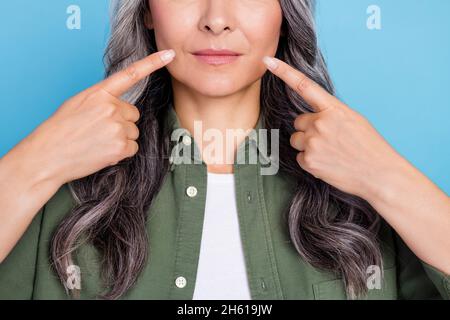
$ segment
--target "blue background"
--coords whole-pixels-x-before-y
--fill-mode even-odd
[[[450,96],[448,92],[450,83],[450,0],[371,0],[347,0],[343,1],[319,0],[316,14],[319,39],[340,99],[365,116],[395,149],[429,177],[448,194],[450,190],[450,125]],[[102,56],[109,34],[109,1],[98,0],[48,1],[2,1],[0,13],[0,37],[1,41],[0,78],[0,157],[4,154],[50,116],[64,100],[102,79],[103,73]],[[369,30],[366,26],[368,5],[377,4],[381,9],[382,30]],[[67,7],[74,4],[81,8],[81,30],[70,30],[66,27]]]

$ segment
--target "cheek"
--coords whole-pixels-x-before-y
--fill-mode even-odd
[[[247,73],[254,79],[262,77],[267,70],[262,61],[263,56],[275,56],[279,44],[280,32],[282,21],[282,13],[281,8],[278,6],[258,12],[247,15],[247,19],[243,20],[242,29],[249,44],[250,52],[247,62]]]
[[[150,7],[152,14],[153,25],[155,32],[155,38],[158,51],[171,48],[178,52],[182,47],[188,36],[192,23],[191,19],[192,15],[184,10],[178,10],[172,6],[167,2],[156,0],[158,1],[150,1]]]
[[[265,10],[261,12],[253,14],[249,14],[243,25],[243,29],[251,46],[252,52],[253,55],[261,58],[265,55],[274,55],[278,46],[282,17],[281,9],[279,7],[275,7],[270,10]]]

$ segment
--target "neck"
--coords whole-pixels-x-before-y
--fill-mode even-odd
[[[242,143],[249,131],[255,127],[260,113],[260,89],[261,81],[259,80],[250,86],[230,95],[224,96],[209,96],[194,92],[191,88],[187,88],[179,82],[173,79],[174,108],[180,121],[180,125],[190,132],[200,150],[203,161],[207,164],[208,172],[219,173],[232,173],[235,154],[238,146]]]

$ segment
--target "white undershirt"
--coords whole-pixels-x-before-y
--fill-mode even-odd
[[[239,300],[251,300],[251,295],[249,290],[244,255],[240,236],[239,223],[235,196],[234,173],[222,174],[207,172],[207,188],[204,221],[202,235],[199,261],[193,299],[216,300],[234,299]]]

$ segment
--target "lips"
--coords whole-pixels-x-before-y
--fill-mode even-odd
[[[222,56],[238,56],[242,54],[233,51],[224,49],[220,50],[208,49],[203,49],[205,50],[200,50],[193,53],[195,55]]]
[[[193,53],[193,55],[200,61],[212,65],[217,65],[228,64],[233,62],[237,60],[241,54],[230,50],[224,49],[220,50],[208,49],[203,49],[205,50],[200,50]]]

